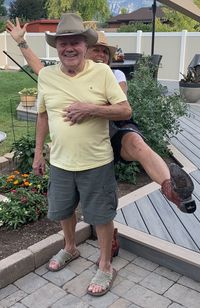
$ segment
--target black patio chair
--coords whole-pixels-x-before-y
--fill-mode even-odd
[[[124,53],[124,59],[127,60],[134,60],[138,61],[142,56],[142,54],[140,53]]]
[[[153,77],[156,81],[157,79],[159,66],[162,58],[162,55],[157,54],[153,54],[155,55],[150,56],[149,60],[149,64],[152,69],[154,70],[153,75]]]

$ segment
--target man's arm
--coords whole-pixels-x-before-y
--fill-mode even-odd
[[[127,100],[116,104],[114,104],[97,105],[93,104],[76,102],[71,104],[70,106],[64,109],[64,115],[63,113],[64,121],[70,121],[72,124],[79,123],[85,119],[94,116],[94,117],[98,117],[105,118],[105,119],[117,121],[130,119],[132,112],[131,108]]]
[[[39,58],[36,56],[32,50],[28,45],[24,38],[25,32],[26,32],[27,22],[21,29],[20,23],[18,18],[16,18],[16,25],[14,25],[9,19],[6,24],[6,29],[7,31],[17,43],[22,53],[28,64],[33,70],[35,73],[36,74],[38,75],[39,72],[44,66],[41,62]]]
[[[43,150],[46,137],[48,134],[49,130],[48,121],[48,117],[47,112],[43,112],[38,114],[36,130],[36,142],[34,159],[33,164],[33,169],[35,174],[38,175],[43,175],[45,172],[45,164],[46,166],[45,160],[43,156]]]

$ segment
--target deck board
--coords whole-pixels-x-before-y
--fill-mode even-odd
[[[122,212],[124,216],[128,226],[136,228],[138,230],[143,231],[147,233],[148,233],[148,230],[139,212],[135,203],[136,202],[134,202],[123,208],[122,207]]]
[[[151,235],[155,236],[168,241],[171,242],[173,242],[173,240],[169,233],[167,229],[162,222],[161,218],[156,211],[152,204],[150,200],[146,195],[145,197],[136,201],[137,206],[142,216],[143,217],[148,230]]]
[[[181,117],[179,120],[182,131],[178,133],[175,137],[171,138],[171,143],[189,160],[197,167],[197,170],[192,171],[190,175],[194,184],[194,190],[193,195],[197,205],[197,211],[193,214],[188,214],[183,213],[172,203],[167,200],[158,189],[135,201],[124,205],[118,212],[115,220],[132,228],[146,233],[167,241],[196,252],[200,252],[200,105],[190,105],[189,110],[190,116]]]

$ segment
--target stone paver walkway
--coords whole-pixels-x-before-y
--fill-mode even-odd
[[[122,249],[120,249],[119,255],[113,261],[113,265],[118,272],[118,275],[111,290],[104,296],[97,298],[87,295],[86,290],[88,284],[93,276],[96,269],[95,261],[97,260],[99,252],[96,241],[89,240],[79,246],[81,257],[75,260],[62,270],[54,273],[48,271],[44,265],[4,288],[0,289],[0,307],[26,308],[24,307],[37,308],[60,308],[65,307],[70,308],[90,308],[94,307],[103,308],[123,308],[127,307],[132,308],[200,308],[200,283],[190,279]]]

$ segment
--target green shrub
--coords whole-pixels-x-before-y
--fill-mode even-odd
[[[182,100],[178,92],[171,95],[164,95],[165,88],[152,77],[157,68],[155,66],[149,65],[149,57],[143,57],[139,63],[138,67],[134,74],[132,79],[128,83],[128,98],[133,110],[133,119],[139,126],[141,131],[145,137],[145,141],[159,154],[163,156],[169,153],[168,146],[170,137],[177,134],[180,130],[180,125],[178,118],[187,114],[187,105]]]
[[[13,159],[16,160],[17,169],[22,173],[29,173],[32,169],[32,165],[34,156],[35,144],[35,138],[32,137],[28,135],[24,136],[23,136],[19,139],[14,142],[13,142],[11,150],[12,151],[14,152],[14,156]]]
[[[5,195],[9,199],[6,201],[0,201],[0,225],[8,228],[15,229],[23,225],[37,220],[45,216],[47,212],[47,199],[45,195],[37,193],[37,192],[29,190],[23,188],[19,188]]]
[[[138,162],[133,162],[129,164],[125,164],[120,162],[115,165],[115,172],[117,181],[123,182],[127,182],[131,184],[136,184],[137,180],[137,173],[141,172],[140,171],[139,165]]]

